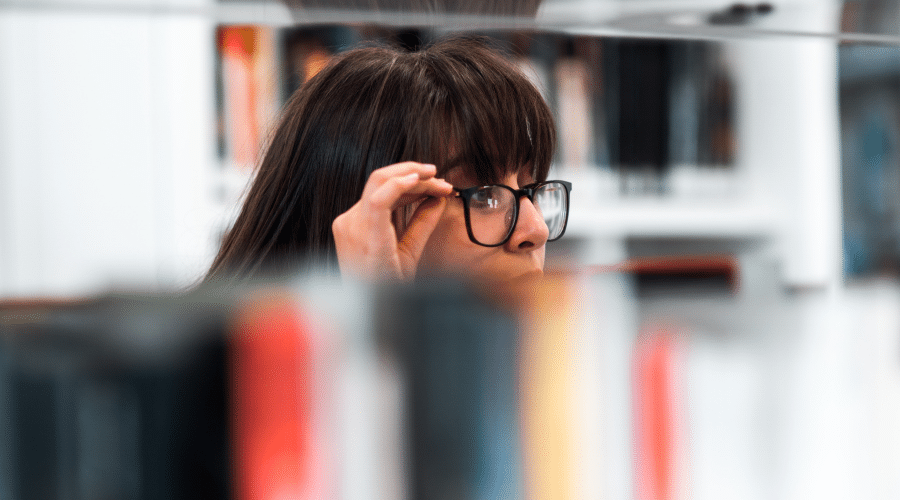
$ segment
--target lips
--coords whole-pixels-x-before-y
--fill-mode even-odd
[[[534,269],[523,272],[521,268],[516,268],[503,272],[491,272],[485,276],[487,281],[502,285],[509,284],[509,285],[524,286],[530,283],[540,280],[543,276],[543,271],[540,269]]]

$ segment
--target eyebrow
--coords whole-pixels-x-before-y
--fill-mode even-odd
[[[451,166],[444,174],[444,178],[451,177],[456,177],[458,181],[468,182],[472,180],[470,173],[466,171],[465,166],[462,159],[454,160],[455,165]],[[460,184],[455,182],[451,182],[452,185]]]
[[[446,167],[448,172],[456,169],[461,167],[465,164],[466,160],[463,156],[457,155],[448,159],[444,162],[444,166]]]

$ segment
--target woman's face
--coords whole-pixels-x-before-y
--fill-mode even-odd
[[[540,276],[543,272],[548,229],[543,218],[527,197],[520,198],[518,219],[513,233],[509,240],[501,246],[487,248],[470,241],[466,226],[463,200],[458,197],[450,197],[440,220],[427,243],[419,264],[420,269],[443,274],[506,281]],[[454,186],[463,190],[478,183],[459,167],[450,171],[444,178]],[[534,182],[523,168],[523,172],[512,173],[499,182],[515,189]]]

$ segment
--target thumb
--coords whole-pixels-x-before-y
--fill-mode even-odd
[[[443,214],[448,200],[444,197],[436,197],[428,199],[417,208],[407,228],[398,244],[398,250],[404,275],[411,276],[414,272],[425,246]]]

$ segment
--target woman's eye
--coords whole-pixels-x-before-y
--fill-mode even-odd
[[[490,195],[486,193],[476,193],[472,198],[472,205],[476,208],[485,210],[496,209],[500,207],[500,202],[499,198]]]

